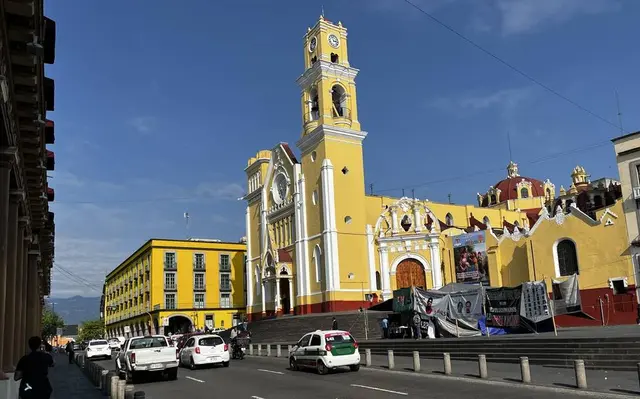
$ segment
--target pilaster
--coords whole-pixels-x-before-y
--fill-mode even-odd
[[[29,219],[23,216],[19,222],[20,227],[23,227],[23,238],[21,251],[19,254],[19,260],[17,264],[16,275],[16,319],[14,332],[16,343],[14,350],[14,359],[17,361],[26,353],[27,341],[29,337],[26,337],[26,323],[27,301],[27,291],[26,287],[27,279],[28,257],[28,252],[32,239],[31,234],[25,234],[29,227]]]
[[[27,254],[28,259],[27,261],[26,286],[26,323],[25,327],[26,331],[25,336],[29,338],[36,335],[40,336],[40,332],[37,329],[37,318],[40,317],[38,301],[39,303],[38,282],[38,264],[40,257],[40,252],[35,249],[30,249]]]
[[[23,240],[19,232],[22,233],[18,226],[20,201],[24,198],[24,193],[20,191],[13,191],[10,196],[9,205],[8,229],[7,236],[8,240],[7,245],[6,291],[5,302],[5,310],[4,319],[2,324],[4,332],[2,340],[2,344],[4,348],[1,367],[4,372],[13,372],[17,359],[14,359],[13,350],[15,342],[14,332],[16,309],[16,270]]]
[[[11,167],[11,163],[7,162],[2,158],[0,158],[0,324],[4,323],[6,304],[6,293],[8,288],[7,284],[8,256],[8,247],[9,239],[8,235],[9,229],[10,193]],[[4,353],[4,343],[0,339],[0,374],[2,374],[3,359]]]
[[[247,295],[247,300],[246,307],[249,308],[253,306],[253,283],[252,272],[253,268],[252,265],[251,260],[253,256],[251,250],[252,246],[251,223],[250,207],[247,205],[245,218],[246,228],[246,243],[247,249],[246,253],[245,270],[245,276]]]
[[[391,287],[390,282],[390,274],[388,254],[388,248],[385,243],[380,243],[379,250],[380,258],[380,262],[382,285],[382,291],[383,300],[389,299],[392,295]]]
[[[334,172],[332,162],[328,159],[324,159],[321,169],[322,190],[323,200],[323,216],[324,226],[323,237],[325,257],[324,256],[327,287],[326,291],[331,291],[340,290],[338,247],[335,204],[334,181]]]
[[[433,281],[433,288],[438,289],[442,287],[443,283],[440,251],[439,238],[437,234],[435,235],[429,235],[430,240],[429,245],[431,256],[432,273]]]
[[[374,234],[372,226],[368,224],[366,227],[366,233],[365,238],[367,241],[367,249],[369,270],[370,292],[374,292],[377,291],[376,280],[377,282],[376,275],[375,257],[374,246]]]

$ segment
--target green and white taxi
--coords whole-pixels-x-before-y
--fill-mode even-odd
[[[358,350],[358,344],[351,334],[347,331],[335,330],[328,330],[324,331],[319,330],[306,334],[293,346],[289,354],[289,362],[291,370],[297,370],[300,368],[315,368],[319,374],[327,374],[331,369],[335,369],[339,367],[348,367],[353,371],[358,371],[360,367],[360,354]]]

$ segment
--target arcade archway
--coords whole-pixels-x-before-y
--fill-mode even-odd
[[[189,317],[182,315],[172,315],[168,317],[168,326],[164,326],[164,330],[165,335],[170,334],[184,334],[192,331],[193,327],[193,322]]]

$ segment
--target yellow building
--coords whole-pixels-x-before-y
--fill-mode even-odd
[[[436,289],[448,283],[480,281],[496,286],[519,283],[542,277],[530,271],[530,264],[538,262],[536,267],[549,277],[562,278],[565,268],[551,268],[551,260],[558,257],[557,240],[566,236],[580,242],[576,251],[584,251],[587,268],[579,267],[581,284],[599,284],[596,288],[608,287],[609,279],[624,275],[629,283],[628,259],[618,241],[625,222],[614,217],[617,197],[593,206],[594,188],[583,169],[573,175],[572,191],[561,191],[564,196],[556,197],[555,184],[521,176],[514,161],[508,165],[506,178],[494,185],[484,194],[478,194],[478,205],[458,205],[411,198],[392,198],[365,194],[363,144],[366,135],[358,119],[355,79],[359,71],[350,65],[347,49],[347,31],[341,23],[334,24],[322,17],[304,36],[303,52],[305,69],[297,81],[301,89],[302,133],[297,145],[301,155],[297,158],[288,144],[280,143],[270,150],[262,150],[249,160],[245,170],[248,181],[246,220],[247,242],[247,311],[250,319],[290,313],[300,314],[357,309],[370,303],[391,298],[393,290],[413,285]],[[485,231],[487,267],[471,276],[454,258],[455,236],[479,231]],[[577,203],[591,221],[558,223],[555,230],[548,226],[549,215],[570,220],[578,217],[571,203]],[[599,251],[621,249],[607,258],[618,265],[609,271],[593,269]],[[540,244],[535,262],[523,254],[522,243],[532,241],[535,247],[538,237]],[[599,218],[617,219],[606,231]],[[603,241],[599,236],[613,231],[613,235]],[[604,244],[589,247],[593,239]],[[566,264],[566,256],[560,256],[560,263]]]
[[[127,337],[155,333],[168,334],[215,327],[229,328],[242,318],[245,311],[246,297],[244,274],[246,244],[196,239],[182,240],[150,239],[106,276],[104,316],[108,337],[122,336]]]

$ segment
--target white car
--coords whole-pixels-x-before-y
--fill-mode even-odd
[[[86,355],[87,359],[91,359],[101,357],[111,359],[112,355],[112,351],[109,343],[105,340],[91,340],[88,345],[86,349]]]
[[[214,334],[209,334],[205,335],[197,335],[189,338],[179,353],[179,363],[188,366],[193,370],[199,366],[209,364],[221,364],[225,367],[228,367],[230,363],[229,345],[219,336]]]
[[[303,367],[315,368],[319,374],[327,374],[330,369],[335,369],[339,367],[349,367],[351,371],[359,371],[361,360],[357,342],[349,332],[338,330],[328,330],[324,331],[319,330],[304,335],[292,349],[289,354],[289,362],[291,370],[297,370]]]
[[[109,346],[112,350],[119,351],[121,348],[121,341],[117,338],[110,338],[108,342]]]

